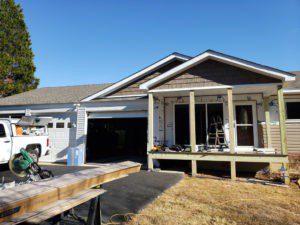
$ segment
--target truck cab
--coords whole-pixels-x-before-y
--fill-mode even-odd
[[[8,162],[12,155],[19,153],[21,148],[23,148],[31,154],[34,160],[38,161],[39,157],[40,157],[49,153],[49,141],[47,125],[52,118],[50,117],[43,117],[25,116],[20,119],[0,119],[0,164],[4,164]]]

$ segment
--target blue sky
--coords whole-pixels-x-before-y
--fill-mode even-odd
[[[229,0],[189,1],[165,0],[161,1],[137,0],[124,1],[110,0],[105,1],[95,0],[16,0],[24,9],[25,18],[32,40],[32,45],[35,56],[35,63],[37,68],[36,75],[41,80],[40,87],[104,83],[114,82],[127,76],[163,57],[175,51],[192,56],[196,55],[207,49],[211,49],[259,63],[289,71],[300,70],[300,0],[265,0],[239,1]]]

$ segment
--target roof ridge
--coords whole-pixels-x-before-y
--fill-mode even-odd
[[[173,55],[179,55],[185,57],[190,58],[190,59],[194,57],[178,52],[174,52],[172,53],[168,56]]]

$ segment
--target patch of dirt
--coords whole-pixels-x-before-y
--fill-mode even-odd
[[[165,192],[147,207],[138,214],[132,217],[130,222],[124,223],[127,225],[148,225],[152,224],[159,225],[173,225],[177,224],[192,225],[213,225],[232,225],[236,224],[251,225],[264,225],[268,224],[277,225],[300,224],[300,190],[298,186],[293,185],[289,188],[266,186],[260,184],[256,184],[207,179],[187,177],[176,185]]]

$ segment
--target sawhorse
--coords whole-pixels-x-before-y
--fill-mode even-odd
[[[88,202],[86,201],[91,201],[87,221],[82,221],[81,218],[82,224],[93,225],[102,225],[101,206],[101,195],[106,191],[97,187],[96,189],[91,189],[80,192],[74,196],[64,199],[58,201],[52,204],[46,206],[38,210],[25,214],[20,217],[4,223],[0,225],[32,224],[39,224],[48,220],[51,224],[55,224],[59,225],[62,220],[69,214],[74,214],[74,208],[79,205]]]

